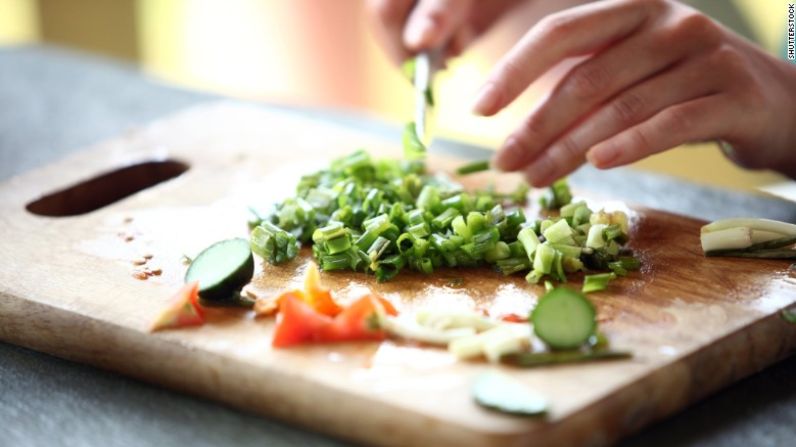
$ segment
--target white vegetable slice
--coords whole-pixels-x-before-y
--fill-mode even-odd
[[[782,238],[784,236],[780,233],[773,232],[762,230],[752,230],[751,240],[753,244],[756,244]]]
[[[485,355],[490,362],[498,362],[501,356],[518,352],[528,346],[530,342],[531,330],[530,325],[526,324],[503,323],[498,326],[476,335],[453,340],[448,346],[449,351],[459,359],[465,359]]]
[[[747,227],[736,227],[707,232],[702,232],[700,236],[703,252],[707,252],[716,250],[733,249],[741,249],[749,247],[752,243],[752,230]]]
[[[796,224],[794,224],[767,219],[749,218],[733,218],[718,220],[702,227],[700,232],[706,233],[740,227],[745,227],[753,230],[766,231],[780,234],[782,236],[796,236]]]
[[[456,328],[471,328],[477,331],[483,331],[495,327],[498,323],[494,320],[489,319],[478,313],[470,311],[450,311],[425,309],[417,312],[416,316],[416,320],[419,325],[435,329],[442,330]]]
[[[402,338],[408,339],[430,344],[441,345],[446,345],[459,338],[472,336],[476,334],[475,329],[467,327],[455,328],[443,330],[431,328],[419,325],[410,319],[398,317],[390,317],[385,315],[380,318],[380,326],[389,333]]]

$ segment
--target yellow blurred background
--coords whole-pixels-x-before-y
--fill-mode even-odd
[[[386,59],[371,37],[360,0],[0,0],[0,46],[40,42],[66,46],[130,61],[155,78],[183,86],[242,98],[303,106],[347,109],[399,123],[411,116],[412,98],[410,86]],[[437,131],[442,136],[495,148],[522,118],[552,79],[537,82],[518,102],[495,118],[477,118],[468,113],[472,96],[495,62],[528,28],[528,16],[543,12],[551,0],[534,0],[525,11],[517,11],[450,66],[437,80]],[[767,172],[752,172],[739,169],[723,157],[713,144],[701,144],[678,148],[637,163],[633,167],[675,175],[702,183],[746,190],[783,180],[780,176]],[[787,0],[693,0],[697,7],[702,3],[722,21],[776,54],[782,45]]]

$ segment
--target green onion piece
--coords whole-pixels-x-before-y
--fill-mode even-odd
[[[564,256],[569,257],[575,258],[579,258],[583,250],[582,248],[574,245],[558,244],[554,243],[550,243],[550,245]]]
[[[494,263],[499,260],[508,259],[511,255],[511,251],[507,243],[503,241],[498,241],[491,248],[487,249],[484,253],[484,259],[490,263]]]
[[[505,275],[509,275],[520,272],[525,271],[531,268],[531,263],[526,256],[520,257],[512,257],[504,259],[497,260],[495,264],[498,270]]]
[[[587,206],[583,205],[583,206],[577,208],[572,218],[572,222],[573,226],[578,226],[589,223],[590,219],[592,213]]]
[[[403,140],[404,157],[409,160],[416,160],[423,159],[426,154],[426,148],[417,134],[414,121],[406,124],[403,133],[402,142]]]
[[[544,196],[540,197],[540,204],[542,208],[550,210],[559,209],[563,206],[568,204],[572,201],[572,196],[566,179],[560,179],[552,184]]]
[[[544,274],[548,274],[551,273],[556,256],[556,250],[546,243],[537,246],[533,264],[533,270],[537,271]]]
[[[299,244],[295,236],[268,221],[264,221],[253,230],[250,236],[250,244],[253,252],[273,264],[278,264],[294,258],[298,254]]]
[[[565,219],[561,219],[548,227],[542,233],[546,239],[552,243],[571,243],[573,231]]]
[[[580,202],[569,203],[565,205],[561,206],[559,214],[560,216],[565,218],[574,216],[576,210],[582,207],[586,207],[586,203],[583,201],[578,201]]]
[[[443,230],[449,227],[454,218],[461,215],[459,211],[455,208],[448,208],[432,220],[432,227],[436,230]]]
[[[419,195],[416,202],[416,207],[421,210],[431,210],[437,207],[440,202],[439,191],[437,187],[430,185],[424,186]]]
[[[367,252],[372,265],[377,261],[389,246],[391,242],[389,239],[379,236],[368,249]],[[374,270],[376,268],[371,268]]]
[[[606,227],[604,231],[604,237],[607,242],[616,241],[621,244],[627,243],[627,236],[624,232],[619,224],[611,224]]]
[[[544,274],[544,273],[541,272],[537,270],[532,270],[527,274],[525,278],[527,282],[531,284],[535,284],[539,282]]]
[[[747,251],[745,250],[723,250],[719,253],[709,251],[704,254],[707,256],[718,256],[733,257],[750,258],[773,259],[796,259],[796,250],[792,249],[770,249],[768,250]]]
[[[467,175],[473,173],[485,171],[490,168],[490,163],[487,159],[482,161],[478,161],[466,164],[461,166],[456,169],[456,173],[459,175]]]
[[[559,364],[575,363],[605,360],[618,360],[632,358],[632,353],[625,351],[601,350],[588,351],[574,350],[569,351],[535,352],[523,353],[502,357],[501,360],[516,366],[525,367],[536,367]]]
[[[351,260],[347,253],[339,253],[332,255],[323,255],[319,256],[319,263],[322,271],[342,270],[349,268],[351,264]]]
[[[624,268],[624,267],[621,262],[617,261],[613,261],[615,262],[610,262],[608,263],[608,267],[615,275],[620,276],[625,276],[628,274],[628,270]]]
[[[350,237],[347,233],[345,234],[326,241],[324,245],[325,245],[326,251],[330,254],[335,254],[347,251],[352,246]]]
[[[585,275],[584,277],[584,281],[582,289],[583,293],[587,293],[605,290],[609,282],[616,279],[617,275],[613,273],[601,273],[603,274]]]
[[[396,254],[387,257],[380,261],[378,261],[375,270],[375,275],[378,282],[385,282],[395,277],[405,265],[405,261],[403,257]]]
[[[517,238],[522,245],[527,256],[529,260],[532,260],[534,253],[539,245],[539,240],[535,232],[530,227],[526,227],[519,231]]]
[[[472,238],[472,235],[462,216],[456,216],[451,223],[452,228],[455,233],[460,236],[468,240]]]

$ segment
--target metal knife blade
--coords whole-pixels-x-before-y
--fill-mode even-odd
[[[430,86],[432,73],[432,53],[429,51],[423,51],[416,56],[413,76],[415,96],[415,127],[417,136],[424,144],[429,141],[427,133],[427,112],[428,106],[426,93]]]

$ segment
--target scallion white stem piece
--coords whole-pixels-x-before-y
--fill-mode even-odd
[[[762,230],[754,230],[753,228],[751,238],[753,244],[757,244],[762,242],[766,242],[778,239],[783,237],[783,234],[775,232],[768,231]]]
[[[730,219],[724,219],[713,222],[702,227],[701,232],[703,233],[740,227],[744,227],[759,231],[766,231],[780,234],[782,236],[796,236],[796,224],[794,224],[767,219],[747,218],[732,218]]]
[[[468,327],[455,328],[443,330],[435,329],[420,325],[406,318],[398,317],[392,317],[384,315],[380,317],[379,323],[382,328],[389,333],[398,337],[435,345],[447,345],[453,341],[465,337],[475,336],[476,332],[475,329]]]
[[[767,219],[741,218],[720,220],[703,226],[700,235],[702,247],[706,255],[734,255],[739,251],[745,251],[758,253],[759,257],[765,257],[763,251],[785,247],[793,244],[792,240],[796,239],[796,225]]]
[[[705,253],[717,250],[736,249],[741,249],[746,248],[752,245],[752,230],[747,227],[734,227],[708,232],[702,232],[700,236],[702,248]]]

